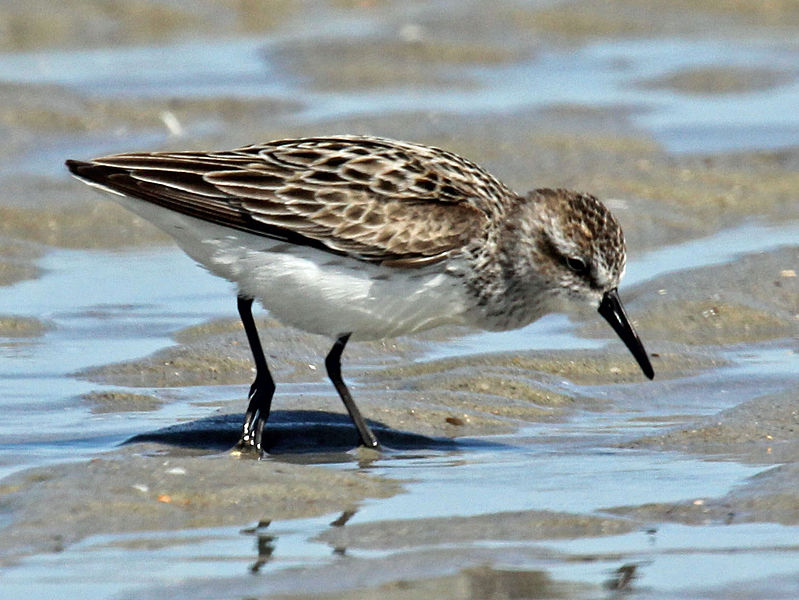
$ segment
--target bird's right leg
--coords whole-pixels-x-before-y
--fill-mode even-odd
[[[252,313],[252,307],[253,299],[238,295],[238,311],[249,343],[256,369],[256,375],[249,392],[248,405],[243,423],[241,439],[238,443],[239,448],[254,447],[259,453],[262,449],[262,440],[263,430],[268,418],[275,389],[275,385],[268,368]]]

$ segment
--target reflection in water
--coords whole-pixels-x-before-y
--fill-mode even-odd
[[[638,565],[630,563],[623,565],[611,573],[613,574],[605,583],[606,589],[613,590],[620,590],[627,589],[628,585],[637,577],[636,572]]]
[[[253,574],[259,573],[264,565],[272,561],[276,547],[277,535],[272,535],[266,531],[273,522],[270,520],[261,520],[256,526],[239,530],[242,535],[255,536],[256,540],[257,559],[249,567],[249,572]],[[349,509],[341,513],[336,519],[328,524],[332,527],[343,527],[356,513],[357,509]],[[338,556],[345,556],[347,548],[342,546],[333,548],[332,553]]]
[[[342,527],[356,514],[357,510],[353,509],[344,511],[339,517],[330,523],[330,527]]]
[[[275,541],[278,537],[267,534],[264,532],[270,525],[272,521],[260,521],[256,527],[241,530],[241,534],[256,535],[257,559],[249,568],[250,573],[256,574],[260,571],[261,567],[271,560],[275,549]]]
[[[344,511],[339,517],[330,523],[330,527],[342,527],[356,514],[357,510],[353,509]],[[333,548],[333,554],[339,556],[344,556],[347,550],[346,546],[339,545]]]

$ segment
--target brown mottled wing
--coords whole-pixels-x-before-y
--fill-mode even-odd
[[[220,153],[165,153],[112,155],[87,162],[68,161],[68,167],[77,176],[123,194],[209,221],[262,235],[395,266],[415,267],[436,262],[465,245],[467,239],[482,228],[497,204],[491,201],[512,197],[511,191],[475,164],[443,150],[388,140],[345,136],[334,138],[313,138],[277,141]]]

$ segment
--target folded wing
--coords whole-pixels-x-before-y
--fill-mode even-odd
[[[136,153],[112,155],[87,162],[67,161],[71,173],[106,189],[211,222],[298,244],[303,244],[368,261],[406,267],[418,267],[437,262],[463,247],[469,238],[484,228],[490,210],[496,210],[497,203],[487,201],[492,197],[512,197],[512,193],[478,166],[443,150],[388,140],[344,136],[335,138],[310,138],[278,141],[219,153]]]

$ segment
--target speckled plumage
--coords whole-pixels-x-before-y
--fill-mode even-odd
[[[77,167],[81,176],[126,194],[222,225],[353,256],[361,260],[398,266],[417,267],[442,260],[453,250],[459,249],[482,223],[497,212],[496,198],[513,197],[513,193],[478,166],[454,154],[424,146],[375,138],[344,136],[275,141],[224,152],[132,153],[99,158]]]
[[[561,306],[562,299],[586,301],[599,307],[648,373],[652,370],[614,292],[624,272],[626,252],[621,228],[606,207],[593,196],[566,190],[538,189],[521,197],[473,162],[445,150],[416,144],[372,137],[338,136],[275,141],[224,152],[133,153],[108,156],[87,162],[67,161],[72,173],[89,184],[120,196],[120,202],[172,235],[184,250],[209,270],[238,284],[240,298],[260,300],[275,316],[297,327],[338,339],[388,337],[448,323],[461,323],[494,330],[518,328]]]

